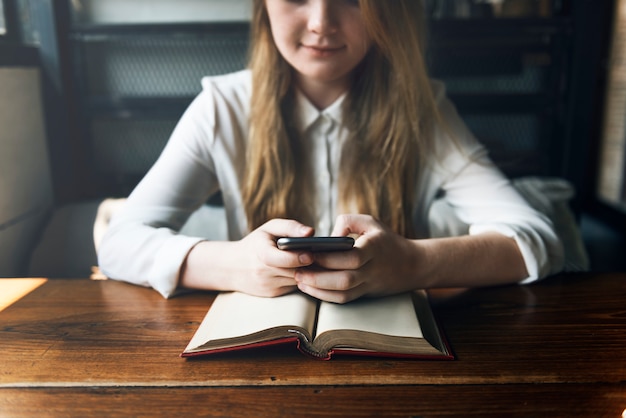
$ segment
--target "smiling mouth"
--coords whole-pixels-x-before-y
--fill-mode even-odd
[[[330,56],[339,52],[345,48],[343,46],[337,47],[323,47],[312,45],[303,45],[303,47],[313,55],[317,56],[322,57]]]

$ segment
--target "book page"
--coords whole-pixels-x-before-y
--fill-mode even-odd
[[[188,345],[188,349],[200,346],[210,341],[228,339],[256,333],[267,329],[284,326],[302,327],[312,332],[314,326],[317,304],[315,300],[300,293],[293,293],[273,298],[263,298],[237,292],[219,293],[193,338]]]
[[[419,338],[423,338],[421,328],[415,310],[411,294],[406,293],[382,298],[361,299],[342,305],[324,302],[321,303],[318,316],[317,335],[330,330],[356,330],[395,336]]]

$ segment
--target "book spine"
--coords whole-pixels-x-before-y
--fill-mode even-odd
[[[323,353],[316,350],[314,348],[305,334],[295,329],[290,329],[289,332],[294,333],[297,337],[297,349],[302,353],[317,359],[324,360],[330,360],[330,353]]]

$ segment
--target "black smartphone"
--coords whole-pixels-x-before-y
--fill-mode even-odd
[[[344,251],[353,248],[354,244],[354,239],[351,237],[282,237],[277,240],[277,247],[282,250],[301,250],[315,252]]]

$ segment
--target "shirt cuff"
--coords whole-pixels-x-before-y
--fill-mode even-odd
[[[549,240],[544,239],[542,236],[534,231],[525,230],[521,231],[509,225],[495,224],[483,225],[472,225],[469,230],[470,235],[476,235],[488,232],[495,232],[514,239],[521,253],[528,275],[525,279],[521,280],[519,284],[527,284],[538,280],[558,271],[562,268],[563,260],[563,250],[560,240],[555,236]]]
[[[199,242],[203,240],[202,238],[174,235],[162,245],[154,256],[154,262],[149,269],[147,277],[149,285],[159,292],[164,298],[171,298],[177,294],[179,277],[182,265],[189,251]]]

